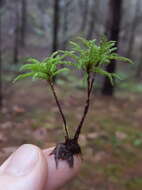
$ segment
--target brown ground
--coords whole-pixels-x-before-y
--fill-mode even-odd
[[[92,97],[92,104],[80,138],[80,143],[82,147],[84,160],[81,173],[71,184],[66,186],[64,190],[127,190],[142,190],[142,142],[142,97],[138,94],[120,92],[122,93],[117,93],[115,98],[107,98],[100,96]],[[60,117],[53,98],[50,91],[47,88],[45,82],[30,83],[24,82],[20,82],[8,89],[1,116],[0,117],[0,163],[12,152],[19,146],[24,143],[33,143],[43,148],[46,147],[51,146],[57,142],[63,141],[64,137]],[[60,98],[68,120],[69,129],[72,135],[77,125],[82,112],[82,105],[84,100],[83,91],[65,85],[56,88]]]

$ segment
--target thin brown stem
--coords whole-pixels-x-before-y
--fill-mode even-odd
[[[88,72],[87,83],[87,98],[89,96],[90,86],[90,72]]]
[[[87,114],[89,109],[90,103],[90,97],[92,90],[94,81],[94,77],[92,80],[90,74],[88,71],[87,86],[87,97],[83,113],[81,120],[78,126],[74,136],[74,139],[77,141],[79,137],[81,130]]]
[[[93,77],[91,80],[89,92],[89,94],[91,94],[94,82],[95,78]]]
[[[48,81],[49,84],[51,88],[51,90],[55,99],[57,106],[59,110],[59,112],[62,118],[64,124],[64,128],[66,133],[66,137],[64,138],[69,139],[69,134],[67,128],[66,119],[63,112],[59,101],[57,97],[56,90],[55,92],[54,83],[53,85],[52,81]]]

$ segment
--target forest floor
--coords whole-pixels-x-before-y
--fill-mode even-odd
[[[142,98],[140,94],[123,92],[118,92],[114,98],[109,98],[98,95],[92,97],[92,102],[80,139],[80,143],[82,147],[84,160],[80,175],[70,184],[63,188],[63,190],[115,190],[142,190],[142,116]],[[28,82],[19,82],[10,88],[5,96],[4,107],[0,116],[0,163],[2,163],[5,158],[19,146],[24,143],[33,143],[43,148],[55,145],[55,143],[63,141],[64,135],[58,111],[51,93],[43,82],[30,83]],[[65,85],[60,86],[62,87],[57,87],[57,92],[61,100],[62,106],[67,117],[70,133],[73,134],[81,116],[85,94],[83,89],[79,89]]]

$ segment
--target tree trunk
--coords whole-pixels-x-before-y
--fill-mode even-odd
[[[128,50],[127,55],[129,58],[132,58],[134,43],[135,39],[135,35],[138,24],[141,23],[141,19],[139,19],[140,8],[141,6],[140,7],[141,0],[137,0],[136,3],[135,9],[135,13],[132,24],[130,32],[130,37]]]
[[[2,17],[1,10],[3,2],[4,1],[0,0],[0,110],[2,107],[2,101],[3,97],[2,90]]]
[[[87,39],[92,39],[94,31],[95,23],[95,19],[96,11],[95,13],[96,7],[96,2],[97,1],[93,0],[91,10],[91,14],[90,12],[91,16],[89,24],[89,27],[87,35]]]
[[[60,6],[60,0],[54,0],[54,8],[53,23],[53,39],[52,52],[57,51],[58,47],[58,39],[59,25],[59,20]]]
[[[13,63],[16,64],[18,63],[19,51],[19,35],[20,37],[19,32],[20,34],[19,27],[19,13],[18,6],[16,7],[15,20],[16,24],[15,28],[14,37],[14,46],[13,59]]]
[[[122,0],[116,0],[118,1],[110,0],[109,3],[110,3],[109,6],[108,20],[107,22],[106,33],[109,40],[113,40],[117,42],[118,42],[119,38],[120,27],[122,11]],[[114,87],[111,83],[109,79],[106,77],[103,85],[102,92],[103,95],[112,96],[114,93]],[[116,69],[116,61],[113,60],[108,66],[107,64],[106,71],[109,72],[114,73]],[[118,43],[117,44],[118,46]]]
[[[140,54],[139,62],[136,69],[136,73],[135,76],[137,79],[141,79],[142,75],[142,54]],[[141,53],[142,51],[142,46],[141,44],[140,51]]]
[[[83,9],[82,22],[81,28],[81,32],[84,32],[88,19],[89,5],[89,0],[85,0],[84,6]]]
[[[70,0],[64,0],[64,16],[63,31],[63,39],[64,37],[63,42],[63,49],[65,50],[66,49],[67,41],[68,30],[68,26],[69,22],[68,24],[69,20],[69,9],[71,2]]]
[[[25,45],[26,35],[27,21],[27,0],[21,0],[21,19],[20,34],[20,44],[23,48]]]

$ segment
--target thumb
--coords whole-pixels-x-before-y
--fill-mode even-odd
[[[47,162],[41,150],[37,147],[33,145],[30,145],[26,144],[28,145],[23,145],[14,153],[8,159],[0,168],[0,187],[3,187],[4,190],[42,190],[45,185],[45,184],[47,177]]]

